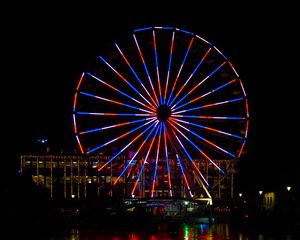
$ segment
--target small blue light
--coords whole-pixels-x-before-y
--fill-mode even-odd
[[[37,141],[43,144],[45,144],[47,141],[47,139],[40,139]]]

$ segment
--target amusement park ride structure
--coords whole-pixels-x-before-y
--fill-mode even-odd
[[[112,171],[117,174],[112,180],[112,188],[126,189],[126,193],[133,197],[156,197],[163,196],[174,197],[180,195],[190,198],[198,198],[212,202],[210,190],[219,185],[218,181],[232,169],[232,163],[238,160],[242,154],[247,137],[249,119],[247,98],[241,79],[230,60],[214,45],[198,35],[188,31],[176,28],[151,26],[134,30],[127,38],[123,38],[98,57],[98,61],[91,71],[83,72],[76,87],[73,108],[73,121],[75,134],[81,154],[92,155],[114,150],[112,156],[98,168],[98,173]],[[129,155],[127,161],[117,161],[120,155]]]

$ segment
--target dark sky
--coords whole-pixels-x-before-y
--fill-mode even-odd
[[[299,108],[296,104],[295,84],[299,75],[294,75],[296,65],[292,60],[295,56],[294,49],[296,45],[293,16],[282,17],[276,13],[249,6],[234,9],[229,6],[216,8],[212,6],[195,6],[185,1],[181,5],[164,8],[153,3],[111,4],[104,6],[78,6],[73,10],[40,5],[40,10],[29,10],[20,15],[13,33],[14,37],[18,39],[16,60],[17,72],[21,73],[17,80],[17,94],[15,100],[15,119],[17,123],[16,134],[19,140],[16,150],[16,155],[28,152],[37,144],[37,138],[46,137],[50,144],[69,150],[76,148],[72,127],[71,111],[75,86],[81,73],[98,55],[105,46],[113,43],[118,37],[128,33],[133,29],[145,26],[162,25],[174,26],[196,33],[212,42],[230,58],[243,80],[249,100],[250,122],[249,137],[246,147],[247,152],[243,159],[241,170],[242,181],[258,184],[264,181],[270,183],[285,181],[296,181],[295,174],[299,175],[299,155],[296,151],[299,142],[297,132],[298,124],[296,113]]]

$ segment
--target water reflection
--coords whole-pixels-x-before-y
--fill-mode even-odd
[[[260,240],[291,240],[298,239],[294,231],[286,229],[283,231],[279,231],[279,229],[273,229],[263,230],[258,228],[246,227],[237,227],[236,225],[228,223],[220,223],[216,224],[187,224],[173,225],[167,224],[151,226],[146,226],[136,229],[128,229],[127,227],[115,228],[75,228],[66,230],[63,240],[138,240],[142,239],[149,240],[159,240],[163,239],[168,240],[179,239],[188,240],[205,239],[210,240],[214,239],[243,240],[253,240],[251,239]]]

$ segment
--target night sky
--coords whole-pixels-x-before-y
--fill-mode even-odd
[[[293,50],[296,46],[295,33],[293,29],[296,24],[290,15],[282,19],[278,14],[253,7],[235,9],[229,8],[216,10],[210,6],[179,5],[168,8],[160,6],[122,3],[96,7],[88,6],[77,10],[42,7],[40,11],[28,11],[21,17],[13,34],[18,40],[18,57],[14,58],[22,77],[17,79],[17,90],[15,106],[16,133],[19,139],[15,154],[18,156],[39,147],[36,139],[47,138],[50,146],[55,150],[64,149],[67,153],[77,148],[72,130],[72,104],[75,87],[82,71],[94,61],[102,50],[121,36],[136,28],[147,26],[164,25],[173,26],[196,33],[213,43],[230,59],[236,68],[244,84],[249,100],[250,123],[249,138],[246,147],[246,153],[242,158],[240,181],[247,186],[264,184],[273,185],[282,182],[299,182],[299,154],[296,150],[299,142],[297,112],[299,108],[295,103],[297,97],[295,85],[300,75],[296,75]]]

